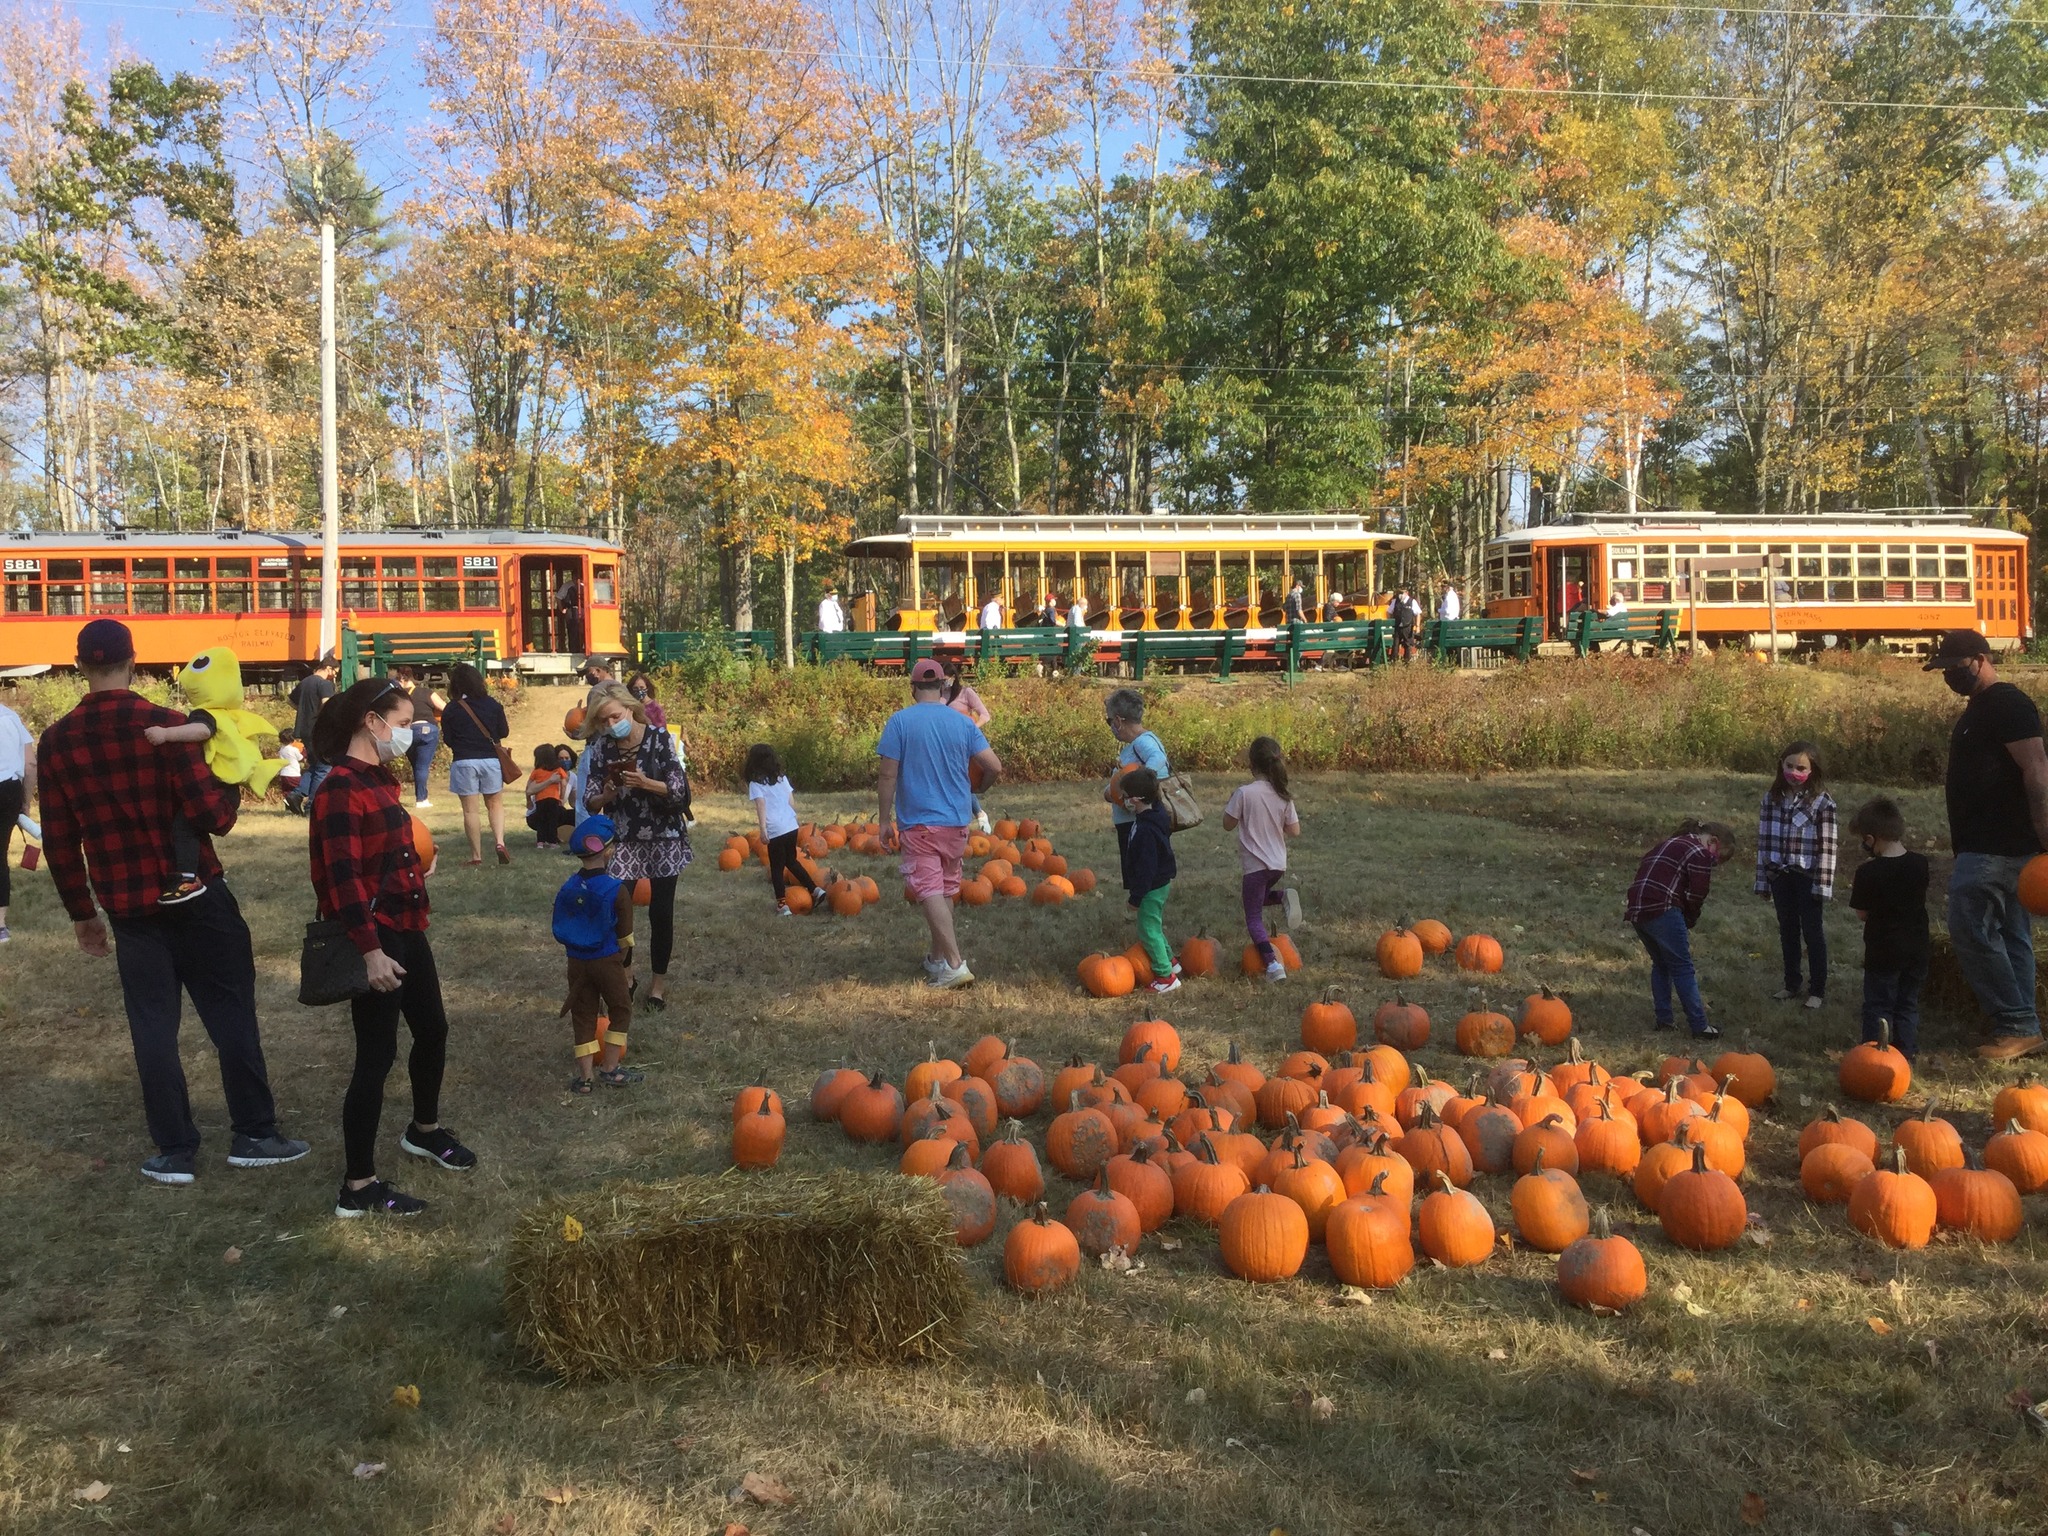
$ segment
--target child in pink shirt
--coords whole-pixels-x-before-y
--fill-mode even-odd
[[[1299,925],[1301,913],[1298,892],[1277,885],[1287,869],[1287,840],[1300,832],[1299,817],[1288,788],[1288,775],[1280,743],[1270,736],[1254,738],[1248,750],[1248,764],[1255,778],[1235,791],[1224,809],[1224,826],[1236,830],[1242,869],[1242,899],[1248,933],[1264,962],[1268,981],[1284,981],[1288,973],[1274,948],[1263,917],[1267,906],[1283,904],[1289,929]]]

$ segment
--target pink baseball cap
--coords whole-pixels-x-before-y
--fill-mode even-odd
[[[947,675],[943,666],[936,659],[926,658],[917,661],[913,666],[910,673],[910,681],[914,686],[947,681]]]

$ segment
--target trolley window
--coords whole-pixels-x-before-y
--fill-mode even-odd
[[[5,612],[12,614],[40,614],[43,610],[43,598],[40,560],[25,558],[12,558],[5,561]]]
[[[984,605],[992,598],[1003,599],[1003,564],[1001,555],[994,553],[974,553],[970,557],[974,588],[972,598],[977,607]],[[1004,602],[1006,622],[1011,616],[1007,611],[1011,604]]]
[[[165,558],[136,558],[130,564],[132,611],[139,615],[161,615],[169,612],[169,561]]]
[[[96,614],[123,613],[127,611],[127,562],[123,559],[93,558],[89,564],[89,596],[91,611]]]
[[[418,582],[419,558],[412,556],[397,557],[387,556],[382,558],[382,606],[386,612],[417,612],[421,608]]]
[[[462,599],[458,559],[452,556],[429,556],[424,558],[423,608],[428,612],[455,612],[462,607]]]
[[[1207,612],[1219,604],[1217,562],[1213,555],[1195,553],[1187,556],[1189,603],[1192,608]]]
[[[82,616],[85,611],[84,560],[53,560],[48,561],[46,576],[46,596],[47,612],[52,616]]]
[[[376,562],[373,556],[343,555],[340,560],[341,605],[344,609],[357,612],[374,611],[378,608],[376,581]]]
[[[1325,592],[1318,595],[1326,601],[1330,593],[1342,593],[1347,601],[1368,604],[1372,601],[1372,595],[1361,590],[1360,585],[1363,579],[1363,557],[1357,552],[1327,554],[1324,559]]]
[[[1141,553],[1121,553],[1115,556],[1119,606],[1126,608],[1141,608],[1146,605],[1145,556]]]
[[[247,613],[252,611],[252,561],[245,557],[220,558],[215,561],[216,589],[216,609],[222,613]]]
[[[257,605],[260,610],[270,612],[284,611],[293,606],[293,573],[290,556],[266,556],[259,559],[257,565]]]
[[[1108,609],[1111,598],[1112,565],[1110,556],[1105,555],[1085,555],[1082,560],[1082,569],[1086,610],[1090,616]]]
[[[616,582],[616,567],[608,563],[594,563],[592,568],[591,601],[594,606],[611,606],[617,603]]]

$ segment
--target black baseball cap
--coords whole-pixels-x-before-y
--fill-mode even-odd
[[[1990,657],[1991,651],[1985,636],[1975,630],[1957,629],[1944,633],[1938,643],[1929,653],[1923,671],[1941,670],[1980,657]]]
[[[87,666],[109,666],[133,660],[135,655],[132,633],[125,624],[110,618],[93,619],[82,627],[77,638],[76,660]]]

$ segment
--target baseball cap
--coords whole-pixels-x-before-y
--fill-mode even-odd
[[[102,666],[133,660],[135,654],[132,634],[126,625],[114,619],[100,618],[89,622],[80,629],[77,640],[76,659],[85,665]]]
[[[570,850],[579,855],[588,855],[601,852],[614,842],[616,835],[614,823],[608,816],[599,814],[586,817],[575,826],[570,839]]]
[[[1959,629],[1946,632],[1935,647],[1931,650],[1923,667],[1924,671],[1938,670],[1979,657],[1988,657],[1991,653],[1988,642],[1983,635],[1973,630]]]
[[[947,675],[942,665],[934,659],[926,658],[916,662],[911,669],[910,680],[913,685],[941,683],[947,680]]]

